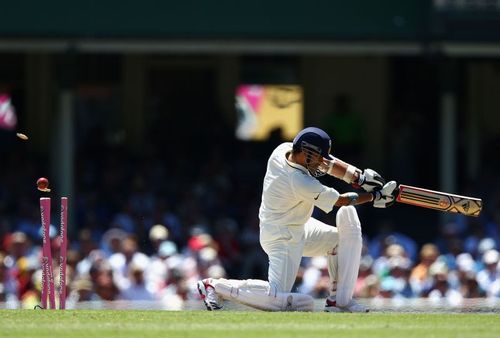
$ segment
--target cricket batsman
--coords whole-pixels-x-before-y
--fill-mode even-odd
[[[386,208],[394,203],[393,193],[397,185],[395,181],[386,182],[378,173],[370,169],[361,170],[330,155],[331,147],[331,140],[328,134],[319,128],[311,127],[304,129],[297,134],[292,143],[283,143],[274,150],[268,161],[259,213],[260,225],[260,243],[269,259],[268,281],[258,280],[205,279],[198,282],[197,287],[208,310],[221,310],[224,300],[236,301],[258,309],[270,311],[312,311],[314,307],[313,298],[308,295],[291,292],[302,257],[327,256],[330,281],[330,294],[326,301],[324,310],[330,312],[368,312],[370,309],[352,299],[353,293],[358,274],[362,245],[362,235],[360,221],[354,205],[371,203],[378,208]],[[341,179],[357,188],[361,188],[364,192],[349,192],[341,194],[335,189],[323,185],[316,178],[326,174]],[[315,206],[327,213],[335,207],[340,207],[336,215],[336,228],[311,217]]]

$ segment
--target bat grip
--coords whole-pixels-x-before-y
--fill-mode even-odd
[[[397,187],[393,190],[392,195],[395,199],[399,196],[400,190],[399,186]]]

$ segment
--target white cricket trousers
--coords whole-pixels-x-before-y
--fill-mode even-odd
[[[269,266],[268,281],[250,279],[246,280],[214,279],[209,281],[217,294],[224,299],[236,301],[259,309],[271,311],[312,311],[314,307],[313,298],[308,295],[290,292],[296,278],[302,256],[326,256],[331,283],[331,296],[336,295],[336,301],[339,306],[345,306],[351,301],[359,268],[362,243],[360,222],[355,207],[340,207],[336,217],[336,227],[330,226],[311,217],[304,226],[281,226],[261,224],[260,233],[260,239],[262,247],[269,257]]]
[[[346,206],[339,209],[336,216],[336,228],[311,217],[304,226],[281,226],[260,224],[260,243],[269,258],[268,280],[271,288],[284,293],[290,292],[295,281],[302,257],[327,256],[328,268],[331,284],[331,296],[335,295],[337,303],[341,306],[345,306],[351,301],[359,269],[362,245],[361,225],[356,210],[353,206]]]

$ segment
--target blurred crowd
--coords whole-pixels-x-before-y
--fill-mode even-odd
[[[77,242],[72,244],[67,255],[67,308],[75,307],[75,302],[90,301],[112,301],[117,300],[160,301],[165,309],[181,309],[184,300],[198,298],[198,292],[192,287],[201,276],[226,276],[226,271],[222,264],[222,258],[218,253],[218,246],[211,236],[201,228],[192,233],[188,247],[179,250],[175,242],[169,240],[169,230],[163,225],[158,224],[153,226],[149,232],[149,236],[152,253],[148,255],[140,251],[136,236],[119,228],[112,228],[105,233],[100,243],[94,242],[88,230],[81,231]],[[40,303],[42,277],[41,268],[41,250],[40,243],[35,243],[23,232],[17,231],[3,238],[7,249],[0,254],[0,277],[1,283],[0,300],[7,303],[6,307],[15,308],[31,308]],[[59,252],[60,240],[55,227],[51,226],[51,241],[56,291],[59,287]]]
[[[130,301],[158,301],[163,309],[181,309],[185,301],[198,299],[199,295],[195,287],[196,281],[201,278],[211,277],[215,278],[228,277],[235,278],[264,277],[267,268],[266,257],[258,245],[257,231],[237,233],[236,224],[228,218],[218,224],[216,233],[200,225],[192,228],[185,247],[180,247],[172,239],[170,230],[163,224],[153,225],[148,233],[149,252],[142,252],[135,234],[118,227],[107,230],[99,242],[94,241],[88,228],[79,232],[78,240],[71,243],[67,258],[67,308],[74,308],[77,302],[125,300]],[[470,235],[463,242],[464,246],[460,246],[455,233],[447,239],[446,246],[440,248],[440,243],[427,243],[419,247],[414,241],[402,234],[393,231],[365,241],[359,274],[354,295],[360,298],[409,298],[422,297],[437,300],[445,299],[451,304],[459,305],[464,298],[500,297],[500,255],[497,249],[497,241],[491,237],[479,238]],[[5,303],[7,308],[31,308],[40,303],[41,277],[41,249],[40,236],[35,240],[25,232],[18,230],[4,235],[0,252],[0,301]],[[328,296],[329,284],[326,257],[303,258],[295,289],[318,298]],[[52,224],[50,232],[56,290],[59,284],[59,252],[60,240],[56,228]],[[446,225],[446,231],[456,231],[456,222]]]
[[[433,300],[444,300],[451,305],[460,305],[464,298],[500,297],[500,256],[497,250],[497,242],[491,238],[468,238],[466,242],[475,242],[469,250],[465,250],[455,242],[459,239],[454,237],[451,243],[452,247],[441,249],[437,243],[426,243],[419,248],[413,241],[401,234],[395,233],[366,242],[362,255],[358,279],[355,288],[355,296],[359,298],[377,298],[404,299],[421,297]],[[316,257],[309,260],[304,266],[299,287],[299,291],[319,297],[328,295],[329,280],[325,257]]]
[[[199,144],[186,143],[184,147],[173,147],[167,151],[146,147],[140,159],[118,149],[96,150],[90,142],[78,155],[75,195],[69,197],[70,222],[67,261],[67,307],[71,308],[84,301],[153,300],[162,303],[164,309],[181,309],[185,301],[200,299],[194,283],[200,278],[214,277],[267,279],[267,257],[259,245],[258,209],[267,156],[276,144],[272,139],[268,144],[252,145],[226,141],[229,136],[214,129],[218,137],[208,137],[213,140],[210,149],[204,149],[202,160],[184,155],[198,153]],[[500,199],[492,195],[490,200],[492,207],[482,218],[458,217],[440,227],[435,237],[419,243],[399,231],[404,227],[363,215],[366,206],[360,206],[362,225],[367,229],[378,229],[364,236],[365,242],[355,296],[365,298],[406,298],[423,297],[448,300],[458,304],[463,298],[500,297],[500,208],[495,205]],[[0,302],[11,308],[31,308],[40,303],[41,277],[41,238],[38,196],[34,183],[46,170],[43,161],[35,161],[19,152],[4,152],[0,178]],[[318,297],[327,296],[329,283],[325,257],[303,259],[294,290]],[[50,232],[56,289],[59,284],[59,268],[58,205],[53,197],[53,222]],[[173,144],[167,135],[160,135],[159,144]],[[322,221],[333,223],[333,215],[320,215]],[[218,141],[227,146],[217,146]]]

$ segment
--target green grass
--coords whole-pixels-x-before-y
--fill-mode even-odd
[[[50,311],[34,310],[0,310],[0,337],[64,337],[68,338],[85,337],[198,337],[238,338],[251,337],[299,337],[303,338],[316,337],[366,337],[370,338],[383,337],[397,338],[422,337],[426,338],[435,337],[441,338],[454,337],[500,337],[500,316],[496,314],[417,314],[403,313],[335,314],[318,312],[310,313],[278,312],[280,313],[224,311],[219,312],[193,311],[170,312],[166,311],[83,310]]]

